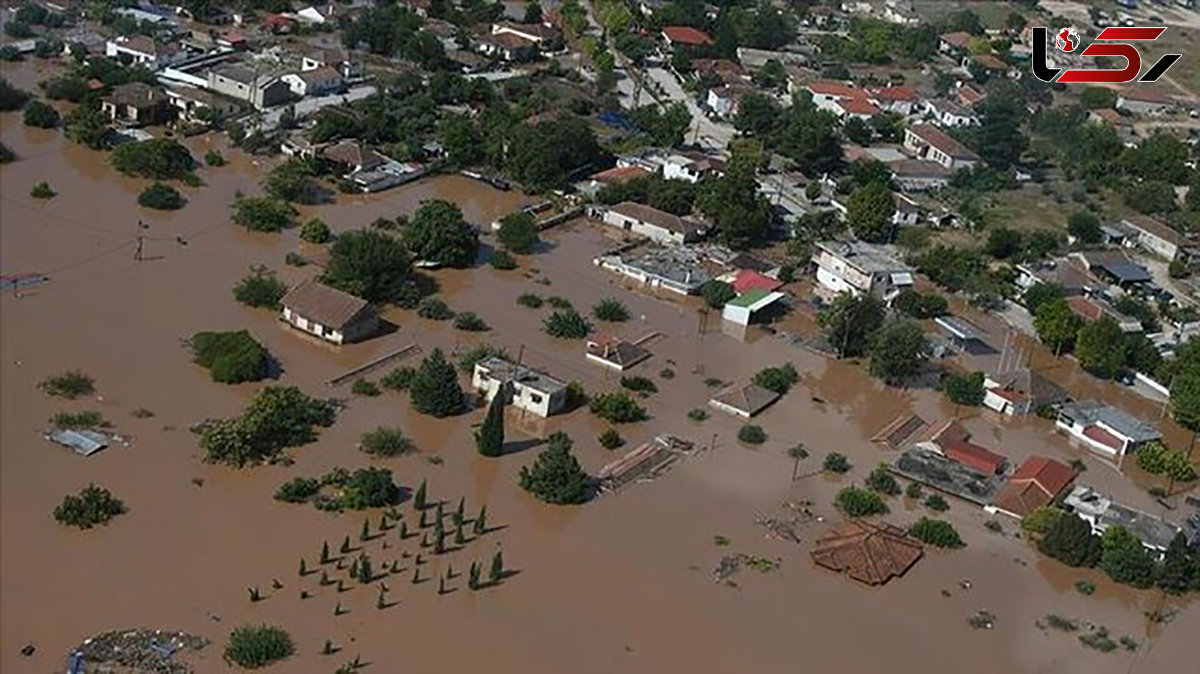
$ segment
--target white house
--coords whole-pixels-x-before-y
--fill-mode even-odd
[[[305,70],[299,73],[290,73],[282,76],[281,80],[288,85],[292,93],[299,97],[324,95],[342,90],[345,85],[342,75],[336,70],[329,66],[323,66],[315,69]]]
[[[659,243],[674,244],[683,244],[697,239],[704,232],[702,224],[642,204],[626,201],[610,207],[602,218],[605,223],[646,237]]]
[[[176,64],[185,58],[186,54],[174,43],[158,44],[152,38],[142,35],[120,36],[105,43],[105,55],[110,58],[129,58],[132,63],[143,66],[152,70],[158,70]]]
[[[1135,451],[1144,444],[1161,438],[1161,434],[1155,426],[1118,409],[1093,400],[1088,400],[1060,405],[1056,422],[1057,427],[1086,444],[1102,452],[1119,457]]]
[[[1115,526],[1120,526],[1136,536],[1148,550],[1160,557],[1178,533],[1185,530],[1179,526],[1161,518],[1112,501],[1110,497],[1088,486],[1076,485],[1063,501],[1063,505],[1090,524],[1094,533],[1098,535]],[[1196,540],[1197,532],[1194,528],[1189,532],[1185,531],[1190,543]]]
[[[889,301],[902,291],[913,286],[912,269],[899,260],[890,247],[858,241],[830,241],[816,243],[817,283],[823,288],[836,294],[848,292],[854,295],[867,294]]]
[[[361,62],[346,51],[339,48],[315,46],[304,50],[301,61],[301,71],[304,72],[318,69],[324,67],[330,67],[334,69],[345,79],[354,79],[362,77],[363,72]]]
[[[558,48],[562,41],[562,33],[556,28],[545,23],[523,24],[505,22],[493,24],[491,28],[492,35],[498,35],[511,34],[530,42],[536,45],[540,51],[551,51]]]
[[[959,127],[975,125],[979,123],[978,117],[970,110],[963,107],[957,103],[946,99],[934,99],[926,102],[926,114],[932,118],[938,124],[945,127]]]
[[[733,118],[739,113],[742,98],[747,94],[755,90],[750,87],[736,83],[718,86],[708,90],[706,97],[706,104],[717,115],[724,118]]]
[[[548,417],[563,409],[567,401],[567,384],[530,367],[515,364],[498,357],[490,357],[475,364],[472,386],[490,401],[503,390],[504,402],[542,417]]]
[[[862,104],[870,105],[866,92],[853,85],[831,80],[816,80],[806,84],[806,91],[811,95],[814,106],[819,109],[831,112],[840,118],[848,114],[848,109],[856,114],[860,114],[867,109]]]
[[[920,218],[920,207],[914,200],[900,193],[893,193],[893,198],[895,206],[895,210],[892,217],[892,224],[898,227],[908,227],[915,226],[918,222]]]
[[[312,25],[322,25],[335,21],[336,6],[333,2],[328,4],[308,6],[296,12],[296,16],[299,20]]]
[[[261,74],[246,66],[238,64],[225,64],[208,71],[207,89],[249,103],[255,107],[261,109],[281,104],[289,100],[292,95],[290,86],[280,79],[272,76]]]
[[[722,159],[697,153],[679,153],[668,156],[662,164],[662,170],[663,178],[669,180],[673,179],[684,180],[691,183],[695,183],[704,178],[711,175],[720,175],[723,171],[725,163]]]
[[[916,111],[921,102],[921,98],[917,91],[910,88],[890,86],[872,90],[868,95],[868,100],[884,111],[893,112],[903,115],[909,115]]]
[[[1187,262],[1196,255],[1195,245],[1181,233],[1168,225],[1148,216],[1138,215],[1125,218],[1120,225],[1134,233],[1136,244],[1151,253],[1169,261],[1182,259]]]
[[[904,147],[920,158],[932,161],[951,171],[973,166],[980,161],[979,156],[943,131],[929,124],[916,124],[905,130]]]
[[[1136,115],[1157,116],[1166,115],[1174,106],[1174,101],[1159,90],[1141,87],[1122,90],[1117,99],[1115,106],[1117,110]]]
[[[298,329],[335,344],[351,343],[369,337],[378,330],[378,318],[366,300],[314,281],[305,281],[288,292],[281,300],[282,312],[281,317],[283,321]]]

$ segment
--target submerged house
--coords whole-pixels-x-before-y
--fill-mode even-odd
[[[379,326],[378,317],[366,300],[314,281],[305,281],[288,292],[281,300],[282,311],[281,320],[298,329],[335,344],[341,344],[358,341],[374,334]]]
[[[548,417],[562,410],[567,404],[567,384],[533,368],[513,363],[498,357],[490,357],[477,363],[474,368],[472,386],[483,394],[489,402],[498,394],[505,396],[505,402],[542,417]]]
[[[1075,487],[1063,501],[1063,505],[1070,511],[1078,515],[1092,526],[1094,533],[1101,534],[1109,528],[1120,526],[1136,536],[1148,550],[1159,555],[1165,552],[1171,541],[1183,528],[1154,515],[1114,502],[1110,497],[1090,487],[1081,485]],[[1190,543],[1195,545],[1199,532],[1193,530],[1187,533]]]
[[[1037,509],[1048,506],[1071,484],[1075,477],[1075,471],[1065,464],[1045,457],[1035,456],[1024,461],[985,509],[991,512],[997,512],[1021,519]]]
[[[164,121],[170,112],[167,96],[160,90],[142,82],[131,82],[114,87],[112,91],[101,99],[101,111],[114,121],[131,126],[140,126]]]
[[[587,359],[619,371],[623,371],[649,358],[651,354],[648,350],[636,344],[614,336],[596,336],[587,340],[585,355]]]
[[[689,243],[697,239],[704,231],[702,225],[694,221],[635,202],[625,201],[609,208],[603,217],[603,221],[608,225],[646,237],[656,242],[666,244],[678,244]]]
[[[923,546],[919,541],[907,535],[904,529],[885,523],[873,523],[855,519],[837,525],[818,538],[810,554],[817,565],[839,573],[844,573],[854,580],[870,585],[879,585],[887,582],[894,577],[901,576],[923,556]]]
[[[983,403],[988,408],[1007,415],[1022,416],[1035,411],[1040,407],[1062,403],[1068,399],[1068,393],[1062,388],[1026,367],[1004,374],[986,375],[984,383],[985,395]]]
[[[1056,426],[1073,437],[1102,452],[1119,457],[1135,451],[1144,444],[1161,438],[1161,434],[1155,426],[1124,411],[1093,400],[1063,404],[1059,408]]]
[[[780,394],[753,383],[737,383],[723,389],[712,396],[708,402],[710,406],[723,412],[747,419],[751,418],[780,398]]]
[[[912,268],[901,262],[890,247],[857,241],[830,241],[817,243],[817,252],[814,260],[817,266],[817,279],[819,286],[834,293],[848,292],[854,295],[867,294],[889,301],[902,291],[913,286]]]

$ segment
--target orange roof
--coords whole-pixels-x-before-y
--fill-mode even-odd
[[[950,441],[941,445],[946,457],[980,472],[986,475],[993,475],[999,472],[1005,463],[1004,457],[968,441]]]
[[[809,83],[807,87],[811,93],[829,96],[851,98],[861,98],[863,94],[862,90],[852,85],[849,85],[842,82],[830,80],[816,80]]]
[[[821,566],[837,572],[846,572],[851,578],[867,584],[874,585],[885,583],[893,577],[902,575],[923,556],[923,548],[920,542],[908,536],[904,530],[889,524],[875,524],[855,519],[838,524],[816,540],[815,546],[810,553],[814,562]]]
[[[1011,478],[1010,482],[1030,482],[1035,484],[1052,499],[1064,490],[1073,480],[1075,476],[1074,470],[1062,463],[1046,457],[1036,456],[1024,461]]]
[[[846,114],[861,115],[873,115],[879,112],[878,108],[867,100],[859,98],[840,99],[837,104]]]
[[[616,167],[605,170],[592,175],[590,179],[595,181],[609,183],[622,183],[634,179],[644,177],[648,177],[652,174],[642,167],[636,166],[630,166],[626,167]]]
[[[1074,313],[1088,320],[1095,320],[1101,317],[1103,313],[1101,307],[1085,297],[1077,296],[1066,298],[1068,305]]]
[[[758,289],[765,290],[769,292],[777,289],[783,285],[777,280],[752,270],[744,269],[740,269],[736,274],[731,284],[736,292],[741,293],[753,289]]]
[[[1118,451],[1124,445],[1121,439],[1097,425],[1093,424],[1085,427],[1083,430],[1083,435],[1092,440],[1110,448]]]
[[[703,46],[713,44],[713,40],[706,32],[687,26],[668,26],[662,28],[662,33],[670,42],[683,44]]]
[[[897,101],[913,101],[918,100],[919,96],[916,91],[910,88],[889,86],[884,88],[874,90],[872,93],[875,97],[882,100]]]

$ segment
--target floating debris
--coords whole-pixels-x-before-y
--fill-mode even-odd
[[[993,629],[995,625],[995,616],[986,610],[979,610],[967,619],[967,623],[974,629]]]
[[[189,664],[176,658],[177,654],[201,650],[209,644],[208,639],[183,632],[156,630],[137,629],[111,631],[88,639],[71,654],[72,663],[80,663],[74,671],[85,671],[85,664],[95,664],[128,668],[134,672],[150,674],[186,674],[193,670]]]
[[[759,517],[754,522],[767,530],[766,538],[790,541],[797,544],[801,542],[797,529],[801,522],[799,518],[795,518],[790,520],[783,520],[767,517]]]
[[[781,563],[781,558],[772,559],[739,553],[723,556],[713,574],[714,582],[727,584],[733,586],[730,578],[740,571],[744,567],[750,568],[763,573],[771,572],[778,569]]]

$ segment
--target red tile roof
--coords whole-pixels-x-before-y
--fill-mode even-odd
[[[1075,472],[1069,466],[1049,458],[1038,456],[1034,456],[1024,461],[1011,478],[1010,482],[1023,482],[1027,481],[1035,484],[1052,499],[1064,490],[1075,479]]]
[[[1112,449],[1119,451],[1123,445],[1121,439],[1097,425],[1092,424],[1083,429],[1083,435],[1088,438]]]
[[[736,292],[740,294],[752,289],[761,289],[769,292],[777,289],[783,285],[777,280],[752,270],[742,269],[737,272],[731,284]]]
[[[683,26],[668,26],[662,28],[662,33],[670,42],[691,45],[703,46],[713,44],[713,39],[705,32],[691,27]]]
[[[886,523],[876,524],[858,520],[849,520],[837,525],[818,538],[810,554],[815,563],[830,570],[847,573],[851,578],[867,584],[874,585],[885,583],[893,577],[902,575],[919,560],[923,553],[923,548],[920,542],[908,536],[903,529]]]
[[[889,86],[884,88],[877,89],[872,91],[872,95],[880,100],[895,101],[915,101],[919,99],[918,93],[914,90],[909,88]]]
[[[864,95],[863,91],[855,86],[846,84],[842,82],[830,80],[816,80],[808,83],[807,88],[811,93],[830,96],[849,98],[862,98]]]
[[[1101,317],[1103,313],[1101,307],[1085,297],[1076,296],[1065,299],[1068,305],[1074,313],[1088,320],[1095,320]]]
[[[879,109],[867,100],[859,98],[840,99],[837,104],[846,114],[861,115],[874,115],[878,113]]]
[[[994,475],[1001,470],[1005,462],[1004,457],[968,441],[954,441],[943,443],[941,446],[946,457],[980,472],[986,475]]]
[[[638,178],[644,177],[648,177],[652,174],[642,167],[636,166],[629,166],[627,167],[614,167],[594,174],[589,178],[595,181],[607,183],[621,183]]]
[[[958,141],[933,125],[922,123],[914,125],[908,129],[921,140],[950,156],[957,159],[964,159],[979,160],[978,155],[963,145]]]

